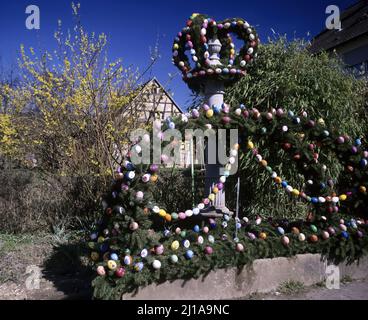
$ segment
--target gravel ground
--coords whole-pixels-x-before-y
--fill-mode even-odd
[[[340,289],[332,289],[330,290],[326,288],[314,288],[307,292],[299,296],[292,297],[292,299],[313,300],[368,300],[368,280],[361,280],[359,281],[354,281],[350,283],[344,284],[340,286]]]
[[[318,285],[313,286],[304,288],[296,292],[285,294],[278,291],[266,294],[255,294],[249,297],[245,297],[244,299],[257,300],[368,300],[368,279],[363,279],[359,280],[356,280],[341,284],[339,289],[328,289],[325,287]]]
[[[22,284],[17,284],[10,282],[0,285],[0,300],[86,300],[91,298],[90,294],[89,287],[84,280],[64,277],[62,280],[59,276],[58,282],[63,281],[65,286],[68,290],[61,291],[51,280],[41,279],[39,289],[29,290]],[[290,294],[273,293],[261,295],[257,295],[244,299],[259,300],[368,300],[368,280],[359,280],[341,285],[340,289],[334,289],[330,290],[325,288],[317,287],[310,287],[305,289],[302,293]]]

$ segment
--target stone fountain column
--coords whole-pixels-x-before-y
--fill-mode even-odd
[[[216,106],[222,106],[224,102],[224,84],[222,81],[215,79],[206,79],[203,84],[204,86],[203,94],[205,98],[204,103],[211,107]],[[202,210],[201,215],[208,217],[222,217],[224,213],[230,215],[233,213],[226,207],[225,200],[225,190],[220,190],[209,208]],[[208,157],[206,156],[207,160],[205,166],[206,173],[205,180],[205,192],[210,193],[213,186],[219,181],[221,170],[223,166],[219,164],[208,164]],[[210,56],[209,59],[209,65],[214,68],[217,66],[221,67],[222,65],[219,55],[221,51],[222,45],[218,39],[211,39],[208,43]],[[205,153],[207,156],[208,150],[206,147]],[[216,156],[218,151],[216,150]]]

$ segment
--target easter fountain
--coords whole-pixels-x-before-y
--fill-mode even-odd
[[[299,281],[309,285],[322,281],[331,269],[326,260],[320,258],[332,255],[334,262],[346,257],[345,253],[337,256],[348,245],[358,249],[349,258],[351,263],[363,255],[361,248],[367,247],[368,222],[360,219],[346,222],[335,217],[328,219],[325,215],[326,209],[339,205],[350,197],[364,197],[367,189],[362,185],[359,193],[350,192],[338,196],[329,189],[318,193],[309,187],[301,191],[288,184],[262,156],[254,143],[260,138],[251,130],[246,129],[248,124],[259,127],[273,128],[276,134],[267,136],[276,144],[285,144],[285,140],[291,139],[298,130],[326,148],[333,148],[341,157],[343,163],[351,165],[351,152],[358,153],[354,166],[367,172],[368,151],[361,147],[352,148],[343,137],[338,138],[335,133],[327,131],[325,126],[305,117],[299,118],[280,109],[260,112],[255,108],[246,108],[242,105],[232,111],[223,101],[223,92],[225,87],[234,83],[246,74],[247,66],[255,59],[258,40],[255,32],[244,19],[228,19],[219,23],[202,15],[193,15],[175,40],[173,48],[174,62],[182,72],[184,80],[192,90],[205,96],[203,108],[191,110],[190,120],[181,118],[173,120],[181,129],[210,127],[228,129],[233,125],[244,130],[247,134],[244,140],[231,144],[230,154],[234,157],[240,152],[253,156],[260,166],[270,174],[273,184],[293,197],[308,203],[309,208],[317,213],[314,221],[285,222],[248,218],[234,219],[228,214],[222,189],[231,167],[220,173],[218,164],[208,164],[206,186],[211,190],[209,196],[197,205],[179,213],[166,211],[164,205],[156,203],[153,188],[158,178],[158,166],[149,165],[137,170],[128,158],[106,198],[105,214],[95,231],[90,236],[90,253],[97,275],[93,282],[94,298],[110,299],[118,296],[124,299],[189,299],[226,299],[239,298],[254,292],[267,292],[273,290],[286,281]],[[366,259],[362,267],[355,264],[348,267],[341,264],[341,275],[368,277]],[[230,34],[235,34],[246,43],[236,54]],[[199,226],[194,219],[202,212],[215,216]],[[313,176],[318,186],[324,180],[317,170]],[[185,53],[189,49],[195,66],[191,67]],[[307,139],[302,149],[308,153],[309,148]],[[315,163],[319,170],[324,170],[323,163]],[[209,204],[211,209],[203,211]],[[362,183],[368,180],[362,176]],[[336,144],[341,147],[337,152]]]

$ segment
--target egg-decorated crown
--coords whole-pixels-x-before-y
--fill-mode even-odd
[[[257,56],[257,48],[259,43],[259,39],[254,28],[250,26],[248,22],[240,18],[233,18],[218,22],[208,16],[199,14],[193,14],[187,22],[187,24],[177,36],[174,41],[173,48],[173,62],[181,71],[183,75],[183,80],[188,84],[189,88],[197,92],[200,92],[200,86],[205,79],[211,78],[223,81],[225,85],[231,84],[246,75],[248,66],[252,63]],[[244,41],[244,45],[237,51],[231,35],[235,35],[240,40]]]

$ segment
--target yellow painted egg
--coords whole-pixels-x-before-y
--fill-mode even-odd
[[[160,209],[159,214],[161,217],[165,217],[167,213],[164,209]]]
[[[173,250],[178,250],[178,249],[180,245],[178,241],[174,241],[173,243],[172,241],[171,248]]]
[[[215,194],[211,193],[208,197],[208,198],[210,201],[214,201],[215,199]]]
[[[267,234],[265,232],[261,232],[259,235],[259,238],[263,240],[265,240],[267,238]]]
[[[206,111],[206,117],[209,118],[213,117],[214,113],[215,112],[211,109],[210,109]]]
[[[117,267],[117,263],[113,260],[109,260],[107,263],[108,268],[111,270],[115,270]]]

